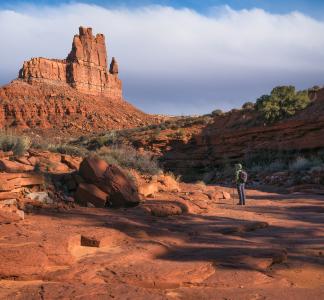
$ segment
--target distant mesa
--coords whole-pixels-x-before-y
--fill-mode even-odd
[[[122,99],[122,85],[121,81],[118,77],[118,65],[116,60],[113,56],[108,72],[107,53],[105,42],[105,36],[102,34],[92,35],[92,28],[83,27],[79,27],[79,35],[75,35],[72,44],[72,49],[66,59],[50,59],[39,57],[24,62],[23,66],[19,72],[19,78],[24,80],[31,84],[35,82],[64,85],[68,85],[74,88],[80,92],[92,95],[99,95],[108,97],[111,99]]]

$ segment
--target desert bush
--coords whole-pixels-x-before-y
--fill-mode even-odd
[[[134,169],[138,171],[143,174],[148,174],[152,175],[157,174],[161,171],[158,165],[157,161],[153,156],[146,152],[140,152],[134,148],[130,146],[122,145],[115,145],[110,147],[104,147],[96,152],[97,155],[111,164],[116,164],[123,168],[130,169]]]
[[[201,188],[205,188],[206,187],[206,183],[202,180],[198,180],[198,182],[197,180],[195,184]]]
[[[55,152],[63,154],[67,154],[67,155],[83,157],[87,155],[89,151],[84,148],[72,145],[66,144],[59,144],[55,145],[53,144],[49,144],[47,148],[47,150],[52,151],[50,152]]]
[[[259,164],[256,164],[252,165],[249,169],[250,172],[254,174],[257,174],[265,170],[265,169],[264,165]]]
[[[255,106],[256,105],[252,102],[247,102],[243,104],[242,107],[243,109],[250,110],[254,110]]]
[[[13,151],[14,155],[18,156],[22,155],[30,148],[31,144],[31,140],[29,137],[25,136],[19,136],[8,134],[1,134],[0,137],[0,149],[3,151]]]
[[[176,182],[180,182],[181,180],[181,175],[175,175],[173,172],[169,171],[165,173],[165,175],[170,177],[176,181]]]
[[[167,129],[167,125],[163,123],[159,125],[161,126],[159,127],[161,131],[162,130],[166,130]]]
[[[289,168],[292,171],[304,171],[310,169],[315,166],[321,164],[321,161],[314,159],[313,160],[305,158],[305,157],[300,156],[290,163]]]
[[[151,135],[151,139],[157,139],[161,132],[161,129],[160,128],[156,128],[152,131]]]
[[[256,109],[263,115],[264,119],[268,122],[274,122],[290,116],[293,116],[296,112],[305,108],[310,104],[310,100],[307,91],[296,91],[294,86],[278,86],[271,91],[270,95],[264,95],[257,99],[256,104]]]
[[[177,130],[175,134],[175,138],[180,139],[182,139],[183,138],[185,134],[184,130],[180,128],[180,129]]]
[[[111,131],[102,136],[97,137],[96,141],[97,141],[99,147],[115,144],[117,142],[118,138],[116,131]]]
[[[180,127],[179,124],[175,123],[173,123],[170,127],[170,129],[175,130],[179,128]]]
[[[287,169],[287,165],[282,161],[280,160],[276,160],[272,162],[267,166],[265,166],[265,169],[271,172],[277,172],[282,171],[286,169]]]
[[[217,110],[213,110],[211,114],[213,115],[211,116],[220,116],[224,114],[222,110],[220,109],[215,109]]]
[[[314,87],[308,89],[309,92],[314,92],[318,91],[323,87],[316,85],[312,86]]]
[[[244,158],[244,161],[247,167],[252,167],[256,165],[262,166],[266,166],[277,160],[280,160],[283,154],[277,151],[273,150],[261,149],[263,150],[253,152],[248,150]]]

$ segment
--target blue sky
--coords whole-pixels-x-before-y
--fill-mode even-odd
[[[79,2],[99,5],[105,7],[124,6],[131,7],[135,7],[154,4],[166,6],[171,6],[177,8],[181,8],[185,7],[193,9],[203,13],[208,12],[208,8],[215,6],[228,5],[234,9],[242,9],[261,8],[272,13],[288,13],[296,10],[312,16],[320,18],[323,17],[324,7],[324,0],[153,0],[113,0],[109,1],[99,0],[91,0],[89,1],[85,0],[77,1],[55,0],[2,0],[0,2],[3,7],[13,7],[21,3],[26,3],[48,5],[56,5],[64,3],[68,3]]]
[[[240,106],[247,101],[253,101],[262,94],[269,93],[275,85],[295,85],[299,90],[324,83],[324,1],[305,1],[253,0],[241,1],[235,0],[221,1],[217,0],[197,1],[145,1],[60,1],[56,0],[30,1],[0,1],[0,23],[3,45],[0,58],[0,86],[15,78],[24,61],[32,57],[65,58],[70,51],[73,35],[77,33],[80,25],[93,27],[93,33],[105,33],[108,50],[108,58],[115,56],[119,64],[125,98],[144,111],[152,113],[183,114],[198,114],[207,113],[217,108],[226,110]]]

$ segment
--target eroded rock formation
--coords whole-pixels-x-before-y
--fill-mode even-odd
[[[71,51],[65,60],[41,58],[34,58],[25,62],[19,73],[19,78],[0,88],[0,129],[14,128],[20,130],[31,130],[46,131],[47,137],[52,132],[54,136],[65,134],[74,134],[94,132],[104,130],[137,127],[159,122],[159,118],[142,112],[124,100],[122,96],[122,84],[118,76],[118,65],[116,59],[112,58],[111,65],[108,64],[106,48],[104,35],[100,34],[93,36],[91,28],[79,27],[79,34],[74,37]]]
[[[92,28],[79,27],[79,35],[75,35],[73,40],[72,49],[65,60],[41,58],[32,58],[31,60],[24,62],[23,66],[19,73],[19,78],[23,79],[30,83],[37,82],[42,82],[54,84],[68,85],[81,92],[93,95],[102,95],[114,99],[122,99],[122,84],[118,76],[118,67],[116,59],[113,58],[108,72],[107,53],[104,34],[92,35]]]

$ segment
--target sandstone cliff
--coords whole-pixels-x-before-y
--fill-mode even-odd
[[[66,59],[49,59],[40,57],[24,62],[23,66],[19,73],[19,78],[0,88],[0,129],[36,130],[43,134],[45,129],[47,135],[51,130],[54,135],[63,133],[70,134],[87,133],[115,129],[128,128],[147,125],[158,122],[158,118],[144,113],[134,107],[122,98],[122,84],[118,76],[118,64],[114,57],[108,66],[106,48],[104,35],[100,34],[93,36],[91,28],[79,27],[79,35],[74,36],[72,48]]]
[[[24,62],[23,66],[19,73],[19,78],[25,80],[30,83],[37,82],[42,82],[55,84],[68,85],[81,92],[93,95],[101,95],[116,99],[122,99],[122,86],[121,82],[118,78],[118,66],[114,57],[111,64],[110,71],[108,73],[107,54],[104,34],[99,34],[93,36],[91,28],[79,27],[79,35],[75,35],[74,37],[71,51],[65,60],[38,58],[34,58],[28,61]]]
[[[292,157],[300,155],[313,156],[322,150],[324,154],[324,88],[318,92],[311,105],[294,116],[271,125],[265,125],[258,118],[257,112],[250,110],[234,110],[221,116],[209,117],[192,118],[188,121],[179,119],[170,125],[163,124],[159,129],[143,131],[132,137],[131,141],[136,147],[151,151],[158,156],[166,169],[181,175],[183,179],[192,180],[197,180],[210,171],[217,170],[225,164],[231,165],[239,161],[244,162],[254,160],[256,164],[269,155],[273,155],[275,160],[276,155],[286,155]]]

